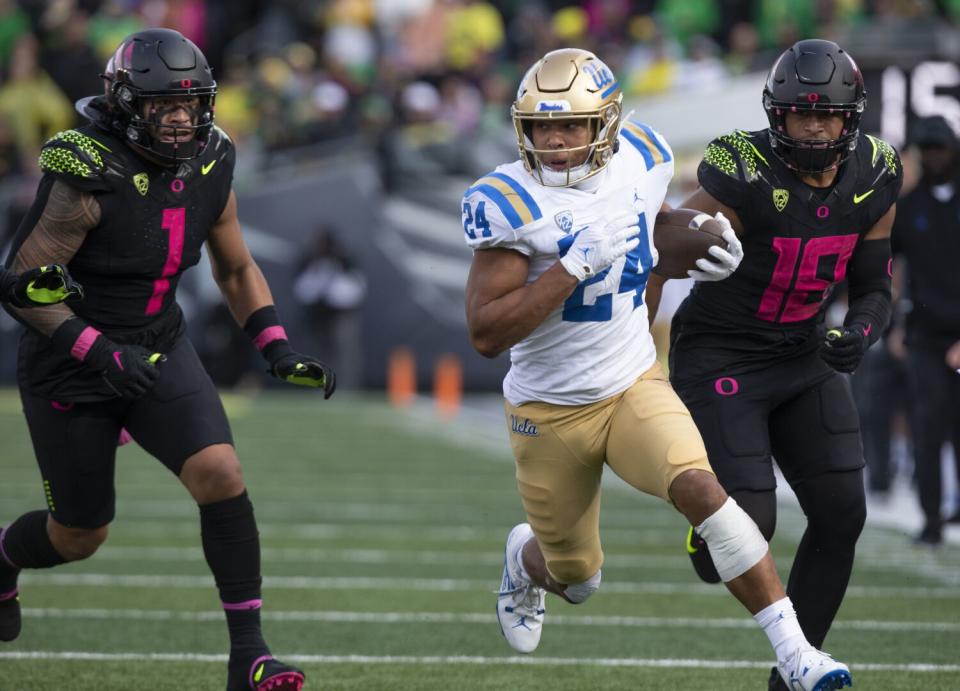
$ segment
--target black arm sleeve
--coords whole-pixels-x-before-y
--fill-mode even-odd
[[[847,326],[857,325],[861,327],[871,345],[878,340],[887,326],[892,314],[891,279],[891,254],[889,238],[874,240],[866,240],[859,245],[850,262],[848,269],[849,308],[844,323]]]

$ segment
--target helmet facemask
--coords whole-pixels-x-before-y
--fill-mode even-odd
[[[787,166],[799,173],[806,174],[816,174],[833,170],[840,166],[855,149],[861,121],[865,105],[865,99],[853,104],[841,104],[797,103],[776,101],[765,91],[763,101],[769,122],[771,144],[774,150]],[[835,139],[825,140],[799,139],[788,136],[786,124],[787,113],[797,113],[811,110],[840,115],[843,120],[843,128],[839,137]]]
[[[520,149],[520,154],[526,168],[542,185],[550,187],[566,187],[574,185],[599,173],[607,164],[616,151],[616,138],[619,133],[620,103],[612,103],[603,107],[599,113],[553,112],[529,114],[520,113],[513,109],[512,114]],[[585,145],[559,149],[537,149],[533,143],[532,129],[536,121],[548,120],[554,122],[575,119],[586,120],[586,126],[591,134],[590,141]],[[558,171],[543,163],[543,156],[565,153],[568,160],[576,160],[586,155],[582,163]]]
[[[121,83],[114,88],[113,102],[118,105],[127,117],[125,135],[130,143],[169,163],[193,159],[200,155],[208,142],[213,125],[214,117],[215,87],[158,92],[138,92],[129,85]],[[190,123],[162,124],[163,117],[183,107],[189,115]],[[196,98],[196,104],[186,106],[178,104],[157,107],[153,104],[158,100],[187,99]]]

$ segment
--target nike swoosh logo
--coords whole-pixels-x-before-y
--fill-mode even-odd
[[[206,176],[209,172],[216,164],[218,159],[215,159],[208,164],[201,166],[201,174]]]
[[[861,195],[854,193],[853,200],[854,204],[858,204],[871,195],[875,190],[871,189]]]

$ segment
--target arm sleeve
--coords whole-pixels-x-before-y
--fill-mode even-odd
[[[848,269],[849,308],[844,322],[846,326],[859,326],[871,345],[878,340],[885,330],[892,315],[891,279],[890,271],[891,265],[890,242],[888,238],[862,241],[851,259]]]

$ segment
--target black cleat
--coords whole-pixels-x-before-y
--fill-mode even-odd
[[[15,589],[9,593],[0,594],[0,641],[6,642],[10,642],[16,639],[20,635],[22,623],[21,610],[18,594],[18,590]]]
[[[938,526],[933,526],[927,524],[918,536],[913,539],[913,544],[918,547],[936,549],[942,547],[943,543],[943,539],[942,528]]]
[[[229,685],[226,691],[302,691],[305,679],[305,675],[301,670],[283,663],[268,655],[264,655],[258,658],[250,665],[247,677],[240,685]]]
[[[780,674],[777,667],[775,665],[771,670],[770,676],[768,682],[768,691],[790,691]]]
[[[692,526],[688,530],[686,542],[686,549],[695,570],[699,578],[704,582],[713,584],[721,582],[721,578],[716,570],[706,544],[704,540],[698,535]]]

